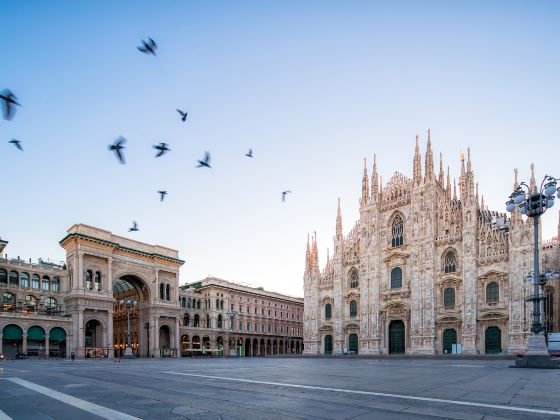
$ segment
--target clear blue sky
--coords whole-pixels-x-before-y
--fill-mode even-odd
[[[0,236],[9,241],[9,257],[65,259],[58,242],[74,222],[92,224],[125,236],[132,220],[138,220],[141,229],[132,238],[176,248],[185,262],[180,281],[195,281],[209,274],[301,296],[307,232],[317,231],[323,267],[327,246],[332,247],[337,197],[341,196],[346,233],[357,219],[364,156],[370,168],[374,152],[385,182],[396,169],[411,176],[415,134],[419,131],[424,152],[427,128],[431,128],[436,157],[442,152],[453,176],[459,175],[459,152],[471,146],[475,174],[487,204],[500,212],[512,188],[514,167],[520,168],[520,178],[528,180],[530,163],[534,160],[539,179],[547,172],[560,177],[560,2],[425,2],[321,1],[77,2],[0,2],[3,41],[0,87],[13,89],[23,105],[11,122],[0,120],[0,160],[3,178]],[[119,165],[106,148],[119,134],[127,138],[127,166]],[[159,42],[158,57],[140,54],[135,47],[147,35]],[[545,237],[555,235],[560,203],[544,217]],[[193,168],[206,149],[212,153],[213,170]],[[152,144],[168,142],[173,152],[155,160]],[[180,107],[191,114],[184,125],[174,109]],[[13,138],[22,140],[25,154],[6,142]],[[158,201],[158,189],[170,192],[164,204]],[[286,203],[280,201],[281,190],[293,190]],[[249,147],[254,148],[254,160],[243,157]]]

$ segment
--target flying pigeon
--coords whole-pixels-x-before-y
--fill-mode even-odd
[[[210,156],[209,152],[205,152],[204,159],[202,160],[198,160],[198,163],[197,168],[202,167],[212,168],[211,167],[209,163],[210,161]]]
[[[13,139],[8,143],[14,144],[19,150],[23,151],[23,149],[21,145],[21,142],[19,140]]]
[[[253,158],[251,157],[253,157],[253,153],[252,149],[249,149],[249,152],[246,154],[244,155],[247,157]]]
[[[289,192],[290,193],[292,192],[288,190],[287,191],[283,191],[282,194],[282,201],[285,202],[286,196]]]
[[[163,201],[165,197],[165,196],[167,193],[167,191],[163,190],[157,192],[160,194],[160,201]]]
[[[177,112],[181,115],[181,119],[184,123],[185,122],[188,114],[188,112],[183,112],[182,110],[178,109],[177,108]]]
[[[5,89],[0,92],[0,98],[3,102],[3,107],[2,107],[4,119],[9,120],[12,118],[15,113],[14,105],[21,106],[17,100],[17,97],[9,89]]]
[[[130,229],[129,227],[129,232],[135,231],[139,231],[138,225],[136,221],[133,221],[133,225]]]
[[[146,54],[151,54],[155,56],[156,56],[156,54],[155,50],[157,49],[157,45],[153,39],[148,37],[148,41],[142,40],[142,46],[137,47],[138,50]]]
[[[126,142],[125,138],[121,136],[121,137],[117,138],[113,144],[108,146],[109,151],[115,151],[115,154],[121,164],[125,164],[125,160],[123,152],[121,150],[126,148],[122,145]]]
[[[167,152],[168,151],[170,151],[170,149],[168,148],[166,143],[160,143],[160,144],[156,146],[155,144],[153,147],[154,149],[159,150],[158,154],[155,156],[156,158],[161,156]]]

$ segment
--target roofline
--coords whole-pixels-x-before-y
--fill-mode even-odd
[[[150,257],[155,258],[155,257],[179,263],[181,265],[186,262],[183,260],[167,256],[155,253],[150,253],[127,247],[121,245],[115,242],[109,241],[102,239],[79,233],[70,233],[65,236],[59,243],[61,245],[69,239],[72,238],[79,238],[96,242],[111,246],[115,248],[142,255]]]

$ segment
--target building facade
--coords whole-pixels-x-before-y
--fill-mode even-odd
[[[179,302],[179,268],[184,262],[178,258],[178,251],[156,245],[151,245],[115,235],[105,230],[77,223],[70,228],[60,244],[66,251],[66,262],[58,265],[41,262],[35,264],[17,259],[0,258],[0,293],[2,297],[2,311],[0,315],[0,351],[8,357],[14,357],[18,353],[42,357],[70,357],[72,352],[78,357],[112,357],[121,355],[125,349],[128,315],[131,319],[131,346],[136,356],[144,357],[177,356],[179,345],[179,328],[182,314]],[[135,303],[129,308],[120,302],[127,299]],[[0,252],[4,252],[7,241],[1,241]]]
[[[525,351],[530,321],[529,307],[525,305],[525,298],[532,292],[525,280],[532,267],[533,247],[532,220],[524,220],[518,209],[510,216],[487,209],[478,193],[469,150],[467,159],[461,155],[461,173],[458,184],[450,182],[449,167],[445,176],[441,154],[438,174],[436,174],[429,130],[423,166],[417,136],[412,179],[396,172],[385,186],[380,180],[374,158],[372,177],[364,167],[360,208],[360,217],[348,235],[343,235],[341,210],[339,200],[333,256],[328,256],[324,270],[319,269],[317,237],[308,241],[304,277],[304,345],[306,354],[339,354],[345,351],[363,354],[444,354],[460,351],[464,354],[501,354]],[[555,303],[559,303],[557,287],[549,286]],[[558,329],[558,318],[550,305],[550,312],[554,325]],[[530,183],[535,184],[534,167]],[[518,185],[516,169],[513,187]]]
[[[303,300],[214,278],[210,278],[179,288],[179,269],[183,263],[176,250],[132,240],[92,226],[77,224],[70,228],[60,244],[66,251],[66,263],[54,264],[41,261],[34,263],[17,258],[0,258],[0,293],[2,305],[0,313],[0,353],[11,359],[19,353],[40,357],[70,357],[71,353],[80,358],[121,357],[127,345],[128,317],[131,325],[130,338],[133,355],[140,357],[174,357],[193,355],[253,355],[298,354],[303,350]],[[0,239],[0,256],[9,243]]]
[[[266,291],[261,288],[251,287],[212,277],[182,287],[180,291],[180,305],[182,310],[181,339],[181,356],[209,355],[244,356],[263,356],[301,354],[303,350],[303,299]]]

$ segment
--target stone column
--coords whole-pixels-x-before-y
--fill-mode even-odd
[[[114,342],[113,321],[113,311],[109,309],[108,313],[107,324],[106,345],[108,352],[108,357],[113,359],[114,355],[114,345],[113,347]],[[140,329],[140,324],[139,327]]]
[[[159,317],[155,315],[153,325],[154,323],[154,339],[153,344],[154,342],[153,352],[153,356],[157,358],[161,357],[160,356],[159,334]]]
[[[22,334],[23,344],[22,351],[23,353],[27,353],[27,333],[23,333],[25,334]]]
[[[175,340],[176,356],[174,357],[180,357],[180,338],[179,323],[179,319],[178,316],[175,320]]]
[[[84,349],[85,345],[84,334],[83,313],[83,309],[79,309],[78,314],[78,320],[77,339],[76,352],[78,357],[82,356],[82,357],[86,355]]]
[[[112,276],[112,261],[113,261],[112,257],[108,257],[108,269],[106,279],[107,277],[107,282],[106,287],[107,293],[110,297],[113,293],[113,288],[112,283],[113,279]],[[109,340],[112,341],[112,340],[113,339]]]
[[[66,358],[70,358],[71,349],[70,346],[70,337],[68,334],[66,337],[66,346],[65,348]]]
[[[157,302],[158,302],[160,298],[159,291],[159,270],[157,269],[155,269],[155,286],[154,301]]]
[[[154,356],[155,350],[155,340],[154,317],[150,317],[149,320],[149,338],[148,342],[149,350],[149,357],[156,357]]]
[[[49,336],[47,333],[45,336],[45,358],[48,358],[49,356]]]
[[[85,288],[84,281],[83,262],[83,258],[84,252],[79,252],[78,255],[78,274],[77,278],[78,284],[78,288],[81,289]]]
[[[4,352],[3,351],[3,334],[0,329],[0,353]]]

